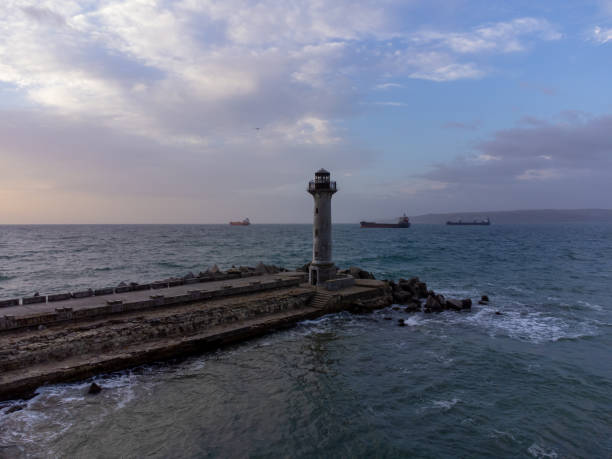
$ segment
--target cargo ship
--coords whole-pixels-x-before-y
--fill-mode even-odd
[[[370,222],[364,221],[360,222],[360,227],[363,228],[410,228],[410,223],[409,219],[405,214],[398,219],[398,223],[382,223]]]
[[[229,225],[230,224],[232,226],[247,226],[251,224],[249,218],[245,218],[244,220],[240,221],[230,221]]]
[[[487,217],[486,219],[482,220],[477,220],[477,219],[470,221],[464,221],[460,220],[454,221],[450,221],[450,220],[445,223],[448,225],[456,225],[461,226],[470,225],[483,226],[487,226],[491,224],[489,218]]]

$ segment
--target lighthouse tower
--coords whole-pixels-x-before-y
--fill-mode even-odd
[[[308,192],[314,197],[313,244],[313,257],[309,272],[309,281],[311,285],[318,285],[322,284],[326,281],[334,278],[336,274],[336,268],[332,260],[332,238],[331,215],[331,201],[333,194],[337,192],[336,181],[330,181],[330,173],[323,168],[316,172],[314,181],[309,181]]]

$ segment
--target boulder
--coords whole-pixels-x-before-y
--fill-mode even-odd
[[[410,292],[408,292],[400,290],[397,290],[393,292],[393,302],[396,304],[407,304],[412,301],[412,296]]]
[[[406,312],[419,312],[421,309],[421,303],[411,302],[407,304],[405,309],[403,310]]]
[[[402,327],[405,326],[406,326],[406,324],[404,320],[405,319],[399,319],[398,321],[398,325]]]
[[[479,300],[478,304],[483,305],[487,305],[489,302],[489,297],[486,295],[482,295],[480,300]]]
[[[443,295],[428,295],[425,307],[425,312],[441,312],[444,310],[445,300]]]
[[[356,279],[375,279],[374,275],[371,273],[361,269],[353,266],[349,268],[348,273]]]
[[[268,272],[266,268],[266,265],[263,264],[263,262],[259,262],[256,266],[255,268],[255,272],[259,274],[265,274]]]
[[[415,294],[414,283],[412,280],[408,280],[401,278],[400,278],[398,282],[398,287],[402,290],[406,291],[412,294]]]
[[[195,274],[194,276],[193,272],[190,272],[184,276],[183,277],[184,280],[192,279],[195,278]]]
[[[215,264],[211,267],[212,268],[207,269],[206,273],[213,274],[219,273],[220,271],[219,267]]]
[[[419,298],[427,298],[428,294],[427,286],[426,283],[422,282],[417,282],[415,287],[416,292],[415,292]]]
[[[420,281],[418,277],[414,277],[408,280],[404,279],[400,279],[398,283],[399,288],[406,291],[411,292],[415,296],[419,298],[427,298],[428,295],[427,286],[425,283]]]
[[[368,279],[375,280],[375,277],[373,273],[362,270],[360,273],[360,278],[363,279]]]
[[[99,385],[94,382],[93,381],[88,390],[88,394],[93,394],[91,395],[99,394],[102,390],[102,389]]]
[[[469,299],[463,299],[462,302],[462,309],[471,309],[472,304],[472,300],[468,298]]]
[[[445,303],[446,309],[454,310],[455,311],[459,311],[463,308],[463,304],[461,300],[455,299],[447,299]]]

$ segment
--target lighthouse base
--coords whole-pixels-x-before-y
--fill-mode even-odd
[[[316,286],[319,285],[323,285],[327,281],[336,278],[337,269],[333,263],[325,264],[319,264],[311,263],[309,270],[309,283]]]

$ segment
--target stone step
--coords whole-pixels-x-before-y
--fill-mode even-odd
[[[317,291],[311,303],[312,306],[316,308],[321,308],[326,307],[333,295],[327,292]]]

